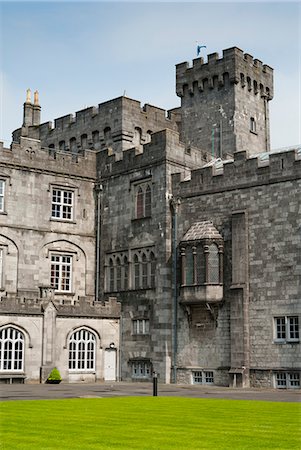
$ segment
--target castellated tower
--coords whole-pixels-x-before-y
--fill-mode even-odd
[[[250,155],[270,150],[269,121],[269,114],[268,103],[273,97],[273,69],[235,47],[223,51],[223,57],[219,59],[218,53],[208,54],[208,61],[205,65],[203,58],[194,59],[192,68],[187,62],[176,65],[176,93],[181,99],[182,123],[182,134],[181,139],[188,144],[202,148],[215,157],[223,157],[236,151],[248,150]]]

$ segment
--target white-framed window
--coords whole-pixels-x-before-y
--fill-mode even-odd
[[[295,342],[299,342],[299,336],[300,338],[299,329],[299,316],[279,316],[274,318],[274,342],[278,343]]]
[[[208,384],[213,384],[214,382],[214,375],[213,371],[205,371],[205,383]]]
[[[274,374],[275,386],[276,388],[281,389],[296,389],[300,388],[300,373],[298,372],[277,372]]]
[[[214,372],[212,371],[194,370],[196,371],[192,371],[192,383],[195,384],[214,384]]]
[[[194,371],[192,372],[193,378],[193,384],[202,384],[203,382],[202,371]]]
[[[52,287],[54,287],[57,292],[71,292],[72,284],[72,255],[51,254],[51,276],[50,283]]]
[[[149,334],[149,319],[135,319],[131,322],[133,322],[133,334]]]
[[[0,372],[17,372],[23,371],[24,349],[24,335],[20,331],[15,328],[11,327],[5,327],[0,332]]]
[[[95,355],[96,339],[94,334],[88,330],[83,328],[74,332],[71,336],[69,342],[69,370],[82,371],[95,371]]]
[[[151,215],[152,207],[152,189],[151,182],[147,182],[139,184],[138,184],[134,186],[135,192],[135,219],[139,219],[152,216]]]
[[[3,288],[3,280],[4,264],[4,255],[3,248],[0,247],[0,289]]]
[[[132,362],[132,378],[150,378],[151,376],[151,362],[142,360],[141,361],[137,360]]]
[[[68,189],[64,189],[52,187],[52,210],[51,215],[52,219],[65,220],[73,220],[74,198],[74,191]]]
[[[0,179],[0,212],[4,212],[4,204],[5,188],[5,181]]]

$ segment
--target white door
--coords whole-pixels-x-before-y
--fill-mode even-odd
[[[107,381],[116,381],[116,350],[107,349],[105,350],[104,361],[104,380]]]

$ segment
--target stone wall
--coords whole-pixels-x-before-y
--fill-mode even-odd
[[[211,220],[225,240],[224,261],[224,302],[219,308],[216,328],[212,327],[210,334],[204,331],[208,325],[208,321],[192,310],[190,322],[185,315],[184,311],[180,311],[179,350],[179,364],[194,364],[201,367],[216,367],[220,365],[255,369],[275,370],[282,368],[301,369],[300,342],[281,345],[274,342],[273,320],[275,316],[300,315],[300,285],[294,281],[300,272],[300,258],[298,250],[301,246],[299,228],[300,166],[301,159],[297,150],[285,153],[271,154],[262,167],[260,158],[246,159],[246,154],[241,152],[234,155],[234,161],[224,164],[224,171],[214,175],[214,167],[192,171],[191,181],[179,182],[180,176],[174,175],[174,195],[181,198],[178,237],[179,241],[195,221]],[[233,241],[239,229],[233,227],[233,214],[243,213],[247,216],[246,231],[247,246],[245,254],[240,252],[240,258],[233,259]],[[194,320],[199,320],[200,330],[194,330]],[[240,276],[243,266],[248,278]],[[239,311],[237,302],[242,302]],[[251,382],[255,385],[253,373]]]

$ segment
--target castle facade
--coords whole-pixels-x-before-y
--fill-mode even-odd
[[[55,120],[41,124],[38,94],[27,93],[22,127],[14,131],[11,148],[0,147],[0,382],[44,382],[53,367],[58,367],[65,382],[85,382],[121,380],[150,381],[155,370],[161,382],[187,383],[244,387],[300,388],[301,241],[300,212],[301,148],[270,151],[269,102],[273,97],[273,69],[235,47],[223,51],[223,56],[209,55],[206,63],[200,58],[176,66],[176,93],[181,99],[181,107],[168,111],[140,103],[124,96]]]

